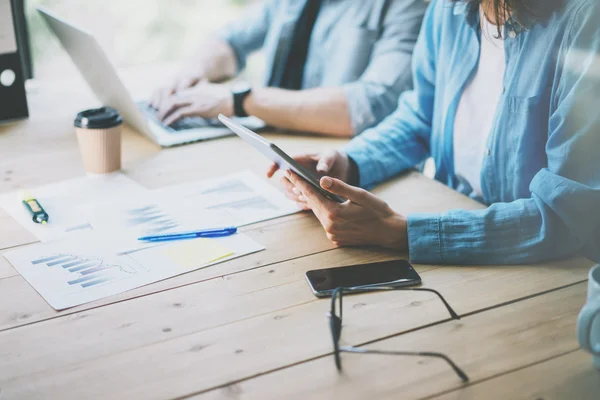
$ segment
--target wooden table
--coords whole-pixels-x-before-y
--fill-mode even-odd
[[[472,378],[466,386],[441,361],[429,359],[343,354],[344,373],[336,372],[326,312],[330,301],[316,299],[305,284],[304,273],[311,269],[382,260],[405,255],[376,249],[333,248],[313,215],[304,213],[246,227],[243,232],[267,247],[266,251],[187,274],[66,311],[54,312],[4,258],[0,256],[0,399],[42,398],[65,399],[111,398],[288,399],[294,398],[353,399],[598,399],[600,395],[600,374],[593,369],[590,357],[578,348],[575,332],[576,317],[585,300],[587,272],[593,263],[581,258],[539,265],[474,267],[417,265],[426,287],[438,289],[463,318],[453,322],[434,295],[415,292],[381,293],[347,297],[345,304],[343,343],[380,349],[441,351],[452,357]],[[92,105],[92,97],[78,79],[72,84],[40,84],[28,95],[32,117],[27,121],[0,129],[0,192],[84,175],[71,122],[76,111]],[[128,129],[124,136],[124,173],[149,189],[247,169],[263,174],[268,163],[235,137],[163,150]],[[374,191],[402,213],[427,211],[438,212],[455,208],[476,209],[482,206],[419,174],[410,173],[378,188]],[[4,250],[36,242],[35,238],[0,209],[0,249]],[[271,134],[270,138],[292,152],[316,151],[341,145],[341,140]],[[126,81],[139,89],[155,81],[151,70],[125,72]],[[222,158],[226,151],[238,155],[234,161]]]

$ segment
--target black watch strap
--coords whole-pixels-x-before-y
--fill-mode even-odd
[[[233,91],[234,109],[234,115],[237,117],[247,117],[249,116],[245,110],[243,105],[244,101],[252,91],[251,87],[240,91]]]

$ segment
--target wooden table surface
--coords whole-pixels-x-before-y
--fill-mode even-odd
[[[587,272],[593,263],[581,258],[545,264],[516,266],[415,266],[427,287],[439,290],[462,318],[452,321],[436,296],[417,292],[375,293],[348,297],[345,301],[343,343],[376,349],[439,351],[447,354],[470,375],[471,383],[464,385],[443,362],[431,359],[343,354],[344,372],[339,374],[335,368],[327,317],[330,301],[314,298],[303,277],[308,270],[403,257],[407,255],[373,248],[354,249],[333,247],[312,214],[302,213],[246,227],[244,232],[266,247],[266,251],[193,272],[75,308],[56,313],[4,258],[0,256],[0,399],[42,398],[63,399],[163,399],[186,398],[211,399],[366,399],[600,399],[600,373],[593,369],[590,356],[579,349],[575,333],[576,317],[585,300]],[[38,83],[29,93],[30,120],[0,128],[0,193],[84,175],[71,120],[77,111],[95,104],[92,96],[77,77],[71,82]],[[235,137],[163,150],[127,128],[123,140],[124,173],[148,188],[228,174],[244,168],[263,174],[268,162]],[[477,209],[483,206],[417,173],[407,174],[374,190],[401,213],[442,211],[456,208]],[[270,134],[270,138],[292,153],[321,150],[341,145],[343,140]],[[0,251],[36,242],[35,238],[0,209]],[[157,69],[126,70],[123,77],[135,93],[147,93],[147,87],[156,84]],[[236,159],[224,158],[233,152]]]

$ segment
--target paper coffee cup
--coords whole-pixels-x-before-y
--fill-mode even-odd
[[[78,114],[74,123],[81,154],[86,172],[102,174],[116,171],[121,169],[121,132],[123,121],[120,115],[115,109],[108,107],[102,107],[102,108],[87,110]]]

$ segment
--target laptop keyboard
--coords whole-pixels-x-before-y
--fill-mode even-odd
[[[141,102],[137,104],[139,109],[149,118],[167,130],[172,132],[176,132],[207,127],[220,126],[217,119],[206,119],[199,117],[185,117],[168,126],[164,125],[157,115],[157,110],[152,107],[146,102]]]

